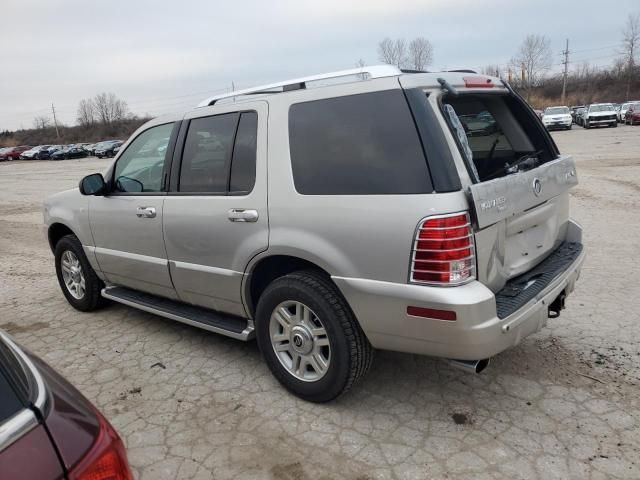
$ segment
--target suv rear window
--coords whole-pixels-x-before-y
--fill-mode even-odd
[[[462,152],[475,178],[481,182],[514,173],[514,168],[534,168],[552,159],[554,155],[550,152],[544,138],[523,106],[513,97],[502,95],[476,95],[466,94],[455,97],[445,97],[443,107],[445,116],[461,147]]]
[[[425,157],[415,124],[402,90],[390,90],[305,102],[292,105],[289,112],[289,136],[291,160],[295,187],[299,193],[312,195],[397,194],[412,194],[429,193],[433,190]]]

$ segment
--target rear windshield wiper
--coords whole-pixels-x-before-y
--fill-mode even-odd
[[[520,157],[516,160],[510,163],[505,163],[505,165],[499,169],[486,176],[484,180],[489,180],[494,178],[504,172],[505,175],[516,173],[520,171],[520,167],[523,166],[528,170],[537,166],[540,160],[538,157],[544,151],[540,150],[533,152],[529,152]]]

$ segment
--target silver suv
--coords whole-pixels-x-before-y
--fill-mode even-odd
[[[44,217],[62,291],[72,306],[83,311],[95,310],[107,299],[244,341],[256,338],[268,367],[283,385],[298,396],[316,402],[329,401],[351,387],[369,369],[374,348],[444,357],[460,368],[479,372],[491,357],[516,344],[560,313],[567,295],[573,291],[584,257],[580,226],[569,218],[569,189],[577,183],[574,160],[560,153],[535,113],[505,82],[470,72],[404,73],[388,65],[298,79],[211,98],[184,114],[153,119],[132,135],[105,173],[86,176],[77,189],[52,196],[45,202]]]

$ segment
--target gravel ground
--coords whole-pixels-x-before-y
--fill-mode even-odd
[[[136,476],[142,480],[264,478],[289,479],[441,479],[569,479],[640,478],[640,284],[633,274],[636,257],[640,257],[640,127],[620,127],[616,129],[582,130],[553,133],[562,151],[576,156],[581,184],[572,192],[573,216],[584,225],[588,257],[575,293],[568,299],[568,309],[541,332],[524,340],[519,346],[499,355],[481,375],[464,374],[432,358],[379,351],[369,376],[344,397],[329,405],[308,404],[291,396],[279,386],[262,363],[255,343],[244,344],[116,304],[97,313],[83,314],[71,309],[60,292],[54,274],[53,259],[42,234],[40,204],[47,194],[76,186],[81,175],[106,168],[108,160],[86,159],[61,162],[8,162],[0,165],[0,326],[61,372],[104,412],[124,438]]]

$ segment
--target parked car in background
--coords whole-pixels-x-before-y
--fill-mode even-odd
[[[51,155],[51,159],[54,160],[70,159],[79,158],[83,158],[87,156],[87,152],[83,149],[74,145],[72,145],[55,152]]]
[[[624,122],[625,124],[634,125],[640,124],[640,102],[634,102],[629,104],[627,109],[625,113]]]
[[[630,105],[640,102],[640,100],[626,102],[622,104],[621,105],[617,115],[617,118],[620,123],[625,123],[625,116],[626,112]]]
[[[541,118],[542,120],[542,118],[544,114],[544,112],[542,110],[534,109],[534,111],[540,120]]]
[[[95,155],[99,158],[107,157],[111,157],[115,156],[114,149],[120,146],[125,142],[118,140],[109,141],[103,142],[95,150]]]
[[[584,106],[582,105],[578,105],[570,107],[571,115],[574,123],[578,123],[578,115],[577,113],[579,109],[584,108]]]
[[[561,153],[526,102],[497,78],[463,72],[405,73],[388,64],[320,75],[208,98],[187,112],[157,118],[139,127],[104,174],[87,175],[76,188],[47,198],[43,211],[61,292],[75,309],[91,312],[108,299],[245,341],[255,337],[269,369],[286,388],[308,401],[328,402],[350,388],[370,367],[373,348],[442,357],[471,373],[481,371],[492,357],[542,328],[549,317],[557,317],[575,286],[583,262],[582,229],[569,215],[569,190],[577,184],[575,159]],[[327,85],[308,89],[300,87],[318,81]]]
[[[4,152],[0,153],[0,161],[11,160],[18,160],[21,154],[26,151],[31,149],[31,146],[18,146],[14,147],[10,147],[6,148]]]
[[[597,104],[592,104],[587,107],[583,114],[582,122],[582,126],[587,129],[594,127],[601,126],[617,127],[617,119],[616,112],[612,104],[608,103],[601,103]]]
[[[38,159],[38,156],[41,151],[46,150],[51,146],[49,145],[40,145],[23,152],[20,156],[21,159],[28,159],[26,160]]]
[[[38,154],[37,158],[41,160],[45,160],[50,159],[52,154],[57,151],[65,147],[62,145],[53,145],[49,147],[49,148],[41,150]]]
[[[546,107],[542,119],[542,121],[545,127],[550,130],[553,129],[571,129],[573,121],[569,108],[565,106]]]
[[[578,125],[582,126],[583,122],[583,116],[586,109],[585,107],[581,107],[576,110],[575,115],[574,123]]]
[[[19,346],[5,333],[0,330],[0,479],[5,480],[60,480],[64,479],[83,480],[100,479],[129,480],[133,478],[122,441],[116,431],[98,410],[71,384],[40,359]]]

